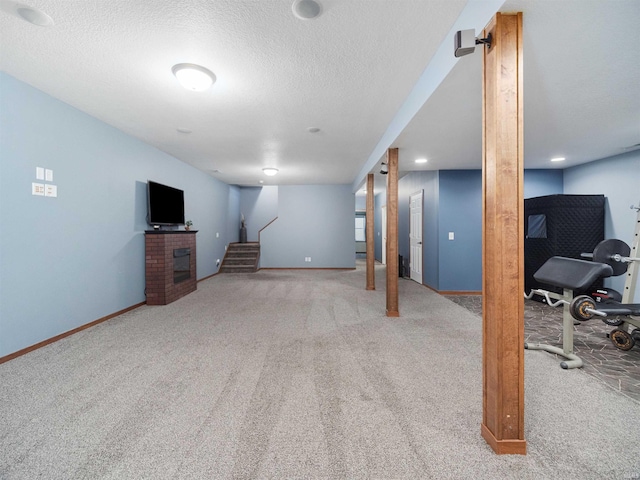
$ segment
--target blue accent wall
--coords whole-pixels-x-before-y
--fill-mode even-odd
[[[634,151],[628,153],[566,169],[564,173],[564,194],[604,194],[606,198],[605,211],[605,239],[616,238],[622,240],[628,244],[632,243],[637,216],[637,211],[630,209],[631,205],[639,206],[640,202],[640,151]],[[606,285],[623,293],[625,275],[604,280]],[[636,303],[640,302],[640,281],[634,294],[634,299]]]
[[[439,291],[481,291],[482,284],[482,172],[478,170],[441,170],[439,178],[440,205],[439,214]],[[453,232],[455,240],[449,240],[449,232]]]
[[[405,257],[409,255],[409,195],[423,189],[423,284],[440,291],[481,291],[482,284],[482,170],[443,170],[436,171],[409,172],[399,180],[398,190],[399,194],[399,254]],[[563,170],[546,170],[526,170],[524,176],[524,188],[526,197],[563,193]],[[376,225],[380,225],[379,206],[376,202]],[[376,260],[381,257],[381,245],[376,244]],[[449,231],[454,233],[454,240],[448,240]],[[378,196],[384,199],[384,193]]]
[[[304,186],[280,186],[278,194],[278,219],[261,233],[261,268],[355,268],[355,255],[354,196],[349,185],[306,185]],[[304,262],[305,257],[311,257],[312,262]]]
[[[440,207],[440,199],[439,172],[425,172],[423,187],[424,192],[423,225],[423,244],[425,247],[423,250],[423,283],[438,290],[440,273],[439,272],[439,222],[438,218]]]
[[[556,169],[537,169],[533,170],[524,170],[524,198],[530,198],[549,195],[559,194],[563,194],[563,180],[564,170]]]
[[[225,244],[228,238],[228,215],[240,216],[234,201],[235,189],[116,129],[5,74],[0,73],[0,295],[0,356],[4,356],[144,301],[145,271],[144,230],[149,228],[146,222],[146,181],[152,180],[185,190],[185,217],[193,221],[197,234],[197,277],[201,278],[217,272],[215,260],[223,257]],[[53,180],[49,183],[57,186],[57,198],[31,195],[32,182],[45,183],[36,179],[36,166],[53,170]]]
[[[278,186],[264,186],[260,187],[240,187],[240,211],[244,216],[247,229],[247,239],[251,242],[257,242],[260,230],[267,225],[278,216]],[[240,217],[238,219],[236,228],[240,229]]]

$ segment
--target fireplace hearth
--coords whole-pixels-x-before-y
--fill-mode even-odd
[[[196,231],[165,231],[151,230],[145,232],[146,258],[145,262],[146,278],[146,300],[148,305],[163,305],[168,304],[196,290],[197,286],[196,275]]]

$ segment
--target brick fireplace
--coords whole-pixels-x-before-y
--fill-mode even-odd
[[[145,232],[146,304],[151,305],[166,305],[196,290],[197,286],[196,271],[196,231],[173,231],[151,230]]]

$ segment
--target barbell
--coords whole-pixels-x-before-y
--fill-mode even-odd
[[[618,276],[623,274],[627,271],[628,263],[640,261],[639,257],[630,257],[631,249],[624,241],[616,239],[608,239],[600,242],[595,248],[592,254],[583,254],[583,256],[592,258],[594,262],[609,264],[613,270],[613,276]]]

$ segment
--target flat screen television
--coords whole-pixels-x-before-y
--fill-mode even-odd
[[[148,195],[148,215],[147,220],[150,226],[171,225],[182,225],[185,223],[184,216],[184,193],[182,190],[151,181],[148,181],[148,187],[147,191]]]

